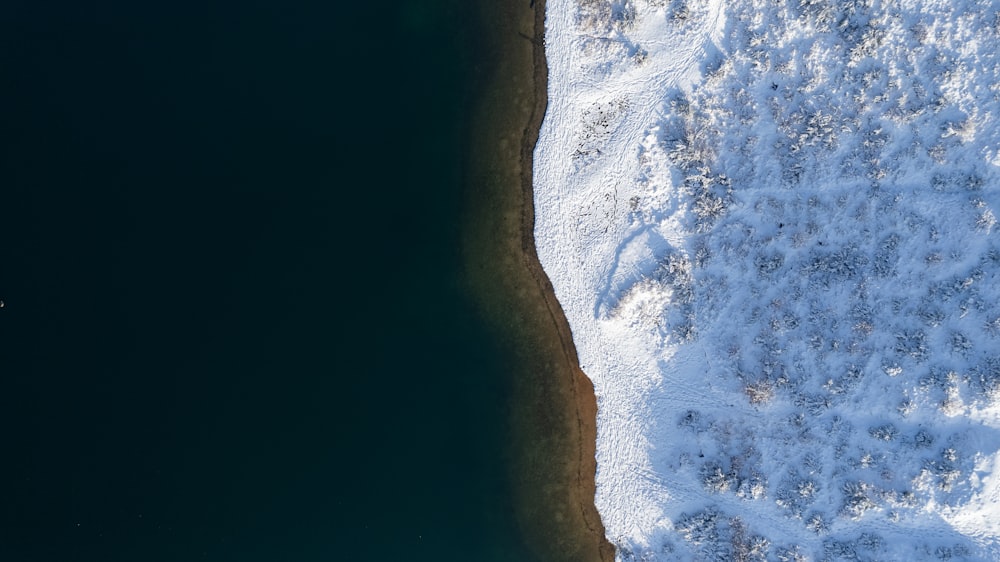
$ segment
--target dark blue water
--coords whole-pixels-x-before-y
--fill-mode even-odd
[[[0,5],[0,299],[0,410],[1,434],[0,561],[107,561],[524,560],[508,499],[504,426],[507,360],[478,322],[462,285],[458,245],[468,116],[477,77],[475,4],[453,0],[402,0],[354,5],[330,2],[48,2],[34,0]]]

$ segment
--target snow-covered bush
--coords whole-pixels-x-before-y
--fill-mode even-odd
[[[592,346],[583,353],[602,407],[598,502],[623,560],[875,560],[994,559],[1000,556],[1000,527],[983,514],[997,502],[988,493],[1000,441],[1000,250],[996,214],[1000,197],[1000,10],[989,2],[929,0],[889,3],[864,0],[737,0],[577,0],[573,49],[566,61],[583,93],[574,101],[566,162],[558,163],[566,196],[550,207],[560,218],[554,262],[572,271],[570,318],[575,337]]]

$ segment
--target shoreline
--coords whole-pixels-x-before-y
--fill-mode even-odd
[[[472,188],[463,230],[470,289],[485,317],[496,330],[500,341],[514,355],[510,415],[512,481],[516,514],[525,542],[541,561],[612,561],[615,555],[594,504],[596,463],[596,400],[591,382],[580,368],[570,329],[549,279],[539,263],[534,244],[533,155],[547,104],[547,68],[544,45],[545,0],[483,3],[480,26],[493,32],[483,39],[492,61],[476,99],[475,119],[470,133],[468,182]]]

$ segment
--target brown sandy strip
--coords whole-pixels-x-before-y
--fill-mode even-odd
[[[572,391],[576,422],[578,427],[577,444],[575,499],[589,533],[597,543],[600,560],[613,560],[615,553],[605,537],[605,530],[594,505],[596,464],[596,427],[597,405],[592,383],[580,367],[569,324],[554,292],[553,286],[538,260],[534,239],[533,170],[533,156],[547,104],[547,65],[544,46],[544,26],[545,0],[540,0],[534,3],[535,12],[532,68],[536,102],[528,125],[523,133],[521,159],[521,183],[525,201],[522,207],[522,246],[525,263],[540,288],[551,318],[557,326],[564,360],[572,372],[569,383]]]
[[[471,288],[485,314],[517,358],[511,415],[514,494],[518,518],[526,542],[542,561],[611,562],[615,555],[594,505],[596,461],[596,401],[591,382],[580,369],[569,325],[535,251],[532,167],[534,150],[547,103],[547,68],[544,49],[545,0],[497,0],[483,2],[484,27],[495,31],[495,36],[486,38],[486,47],[492,54],[492,65],[486,70],[470,141],[470,182],[474,182],[465,218],[465,254]]]

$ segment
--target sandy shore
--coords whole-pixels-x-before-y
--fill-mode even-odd
[[[544,0],[482,3],[483,28],[495,31],[482,39],[488,62],[477,69],[480,84],[473,127],[469,134],[470,166],[467,175],[472,186],[462,229],[470,288],[505,346],[509,346],[516,359],[513,369],[513,399],[510,407],[512,443],[510,452],[518,520],[528,545],[541,561],[612,561],[614,554],[594,505],[595,486],[596,404],[592,385],[579,366],[569,327],[536,254],[533,235],[532,156],[547,102],[544,38]]]

